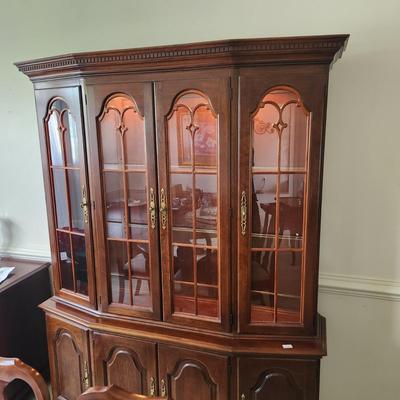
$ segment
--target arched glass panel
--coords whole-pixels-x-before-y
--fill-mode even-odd
[[[49,158],[53,192],[58,248],[58,256],[60,268],[61,287],[65,289],[85,295],[88,293],[84,218],[81,207],[84,191],[81,180],[81,166],[85,164],[80,159],[80,141],[75,120],[70,111],[68,104],[62,98],[55,98],[50,103],[45,121],[48,140]]]
[[[300,323],[302,306],[303,258],[305,243],[305,214],[307,199],[306,193],[308,172],[307,168],[310,114],[305,108],[298,93],[294,89],[281,86],[270,90],[262,99],[252,117],[252,130],[251,134],[252,148],[251,169],[252,173],[251,220],[251,323],[276,322],[274,323]]]
[[[105,204],[107,251],[110,277],[109,281],[111,286],[111,302],[145,308],[151,308],[150,263],[147,201],[148,197],[147,188],[145,131],[145,120],[138,110],[136,103],[130,96],[123,94],[115,94],[106,101],[103,111],[99,118],[99,139],[101,150],[103,189]]]
[[[177,98],[167,119],[170,196],[169,202],[172,220],[173,289],[173,312],[213,318],[220,318],[219,270],[218,233],[218,206],[219,202],[218,179],[218,119],[207,97],[197,91],[189,91],[182,94]]]

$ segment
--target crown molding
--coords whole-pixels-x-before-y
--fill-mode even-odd
[[[226,67],[268,64],[301,64],[317,63],[330,64],[340,57],[346,46],[349,34],[337,35],[312,36],[277,38],[239,39],[142,48],[121,50],[76,53],[15,63],[18,69],[33,80],[44,78],[85,74],[93,74],[119,72],[137,72],[170,70],[186,68],[190,69],[211,67]]]

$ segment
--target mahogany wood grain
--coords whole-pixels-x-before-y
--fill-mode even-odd
[[[106,387],[99,386],[90,388],[85,392],[78,397],[78,400],[160,400],[165,399],[165,397],[161,397],[147,396],[138,394],[130,393],[114,385]]]

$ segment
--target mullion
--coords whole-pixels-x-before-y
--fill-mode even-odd
[[[195,189],[196,181],[195,174],[194,169],[195,171],[195,162],[194,139],[194,132],[191,136],[191,142],[192,164],[192,228],[193,248],[196,241],[196,208]],[[192,254],[193,275],[194,291],[193,295],[195,302],[195,315],[198,316],[198,310],[197,287],[197,255],[194,247],[193,249]],[[191,119],[193,119],[193,115],[191,115]]]
[[[130,233],[129,224],[129,220],[128,197],[128,185],[126,173],[124,167],[124,172],[122,172],[123,178],[124,201],[125,227],[125,242],[127,251],[128,277],[129,283],[130,305],[133,306],[133,294],[131,274],[131,259],[129,237]],[[125,166],[126,157],[125,156],[124,135],[122,129],[120,129],[120,140],[122,160],[123,165]],[[121,123],[122,126],[122,120]]]
[[[66,128],[64,127],[63,120],[63,114],[65,110],[63,110],[59,116],[60,120],[61,132],[60,131],[61,136],[61,140],[63,161],[63,166],[65,185],[67,200],[67,206],[69,229],[69,234],[68,232],[70,248],[71,256],[71,265],[73,281],[73,290],[76,294],[77,290],[76,286],[75,265],[75,260],[73,248],[72,237],[71,233],[72,229],[72,218],[71,214],[70,193],[68,175],[67,159],[66,155],[65,136]]]

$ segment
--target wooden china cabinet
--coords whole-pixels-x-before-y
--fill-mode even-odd
[[[301,400],[318,400],[320,358],[326,354],[325,319],[317,313],[318,261],[324,134],[329,67],[342,53],[349,35],[218,41],[194,44],[65,55],[15,64],[34,82],[50,233],[55,295],[41,306],[46,312],[53,398],[73,400],[89,386],[115,384],[129,391],[180,400]]]

